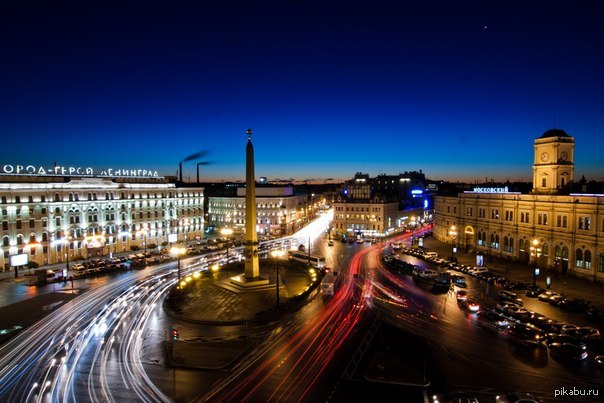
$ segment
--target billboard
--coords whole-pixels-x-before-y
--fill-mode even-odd
[[[178,239],[178,235],[176,234],[168,234],[168,242],[171,243],[176,243]]]
[[[19,266],[23,266],[28,264],[28,254],[17,254],[15,255],[11,255],[10,258],[10,266],[12,267]]]

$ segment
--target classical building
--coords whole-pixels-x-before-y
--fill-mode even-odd
[[[176,234],[178,241],[187,242],[203,235],[203,188],[180,188],[173,182],[158,176],[136,176],[142,172],[128,171],[119,172],[122,176],[95,175],[91,170],[80,176],[74,171],[65,170],[65,175],[56,171],[49,173],[41,169],[24,174],[18,173],[10,166],[4,165],[4,172],[0,174],[0,194],[2,254],[0,262],[4,270],[10,270],[10,255],[27,254],[29,261],[34,261],[40,265],[57,263],[96,256],[105,256],[134,249],[145,250],[148,246],[165,244],[169,234]]]
[[[262,187],[258,186],[255,193],[257,218],[256,223],[257,233],[264,235],[287,235],[300,228],[315,216],[318,209],[325,204],[323,198],[306,195],[295,195],[292,187]],[[231,228],[237,233],[243,234],[245,230],[245,187],[238,187],[236,196],[208,197],[208,225],[218,228]]]
[[[553,270],[598,281],[604,281],[604,195],[598,194],[580,194],[570,193],[574,175],[574,138],[558,128],[547,131],[534,142],[533,188],[530,194],[508,192],[507,188],[479,188],[459,194],[455,197],[435,196],[435,219],[434,236],[439,240],[457,245],[461,248],[526,262],[546,270]]]

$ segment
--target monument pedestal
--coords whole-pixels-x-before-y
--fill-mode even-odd
[[[270,284],[269,279],[259,276],[251,278],[245,276],[245,274],[239,274],[241,275],[234,276],[228,279],[228,281],[223,282],[222,287],[236,292],[241,292],[258,291],[270,289],[274,288],[274,284]]]

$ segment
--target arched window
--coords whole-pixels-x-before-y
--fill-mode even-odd
[[[35,243],[36,241],[36,237],[35,233],[31,233],[29,237],[29,243]]]
[[[549,248],[547,243],[542,243],[541,250],[541,252],[542,256],[546,257],[549,256]]]
[[[574,265],[578,268],[583,268],[583,251],[580,249],[576,249],[575,255],[576,261],[576,265]]]
[[[509,243],[509,252],[512,253],[514,252],[514,239],[511,237],[510,236]]]
[[[587,250],[584,253],[584,268],[587,269],[591,269],[591,251]]]
[[[23,237],[21,234],[18,234],[17,237],[17,245],[21,245],[24,244]]]
[[[42,242],[48,242],[48,234],[47,232],[43,232],[42,235]]]
[[[73,201],[74,200],[73,193],[69,193],[68,197],[69,201]]]
[[[54,197],[54,201],[56,202],[60,202],[61,200],[60,201],[60,197],[59,193],[55,193]]]
[[[3,239],[3,246],[9,246],[9,238],[8,236],[4,236]]]
[[[599,254],[598,270],[600,273],[604,273],[604,252]]]

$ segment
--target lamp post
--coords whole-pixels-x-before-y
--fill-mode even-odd
[[[533,239],[532,241],[532,245],[530,248],[530,256],[535,258],[534,259],[533,264],[534,267],[531,266],[533,270],[533,287],[536,287],[536,277],[539,269],[538,268],[538,259],[540,255],[541,251],[540,247],[539,246],[539,240],[537,239]],[[529,258],[529,262],[530,264],[530,260]]]
[[[450,227],[449,234],[451,236],[452,252],[452,261],[455,261],[456,248],[455,243],[457,235],[457,232],[455,224]]]
[[[279,277],[279,263],[277,263],[276,266],[276,303],[277,309],[279,306],[279,288],[280,284]],[[279,260],[280,259],[284,256],[285,252],[282,250],[274,250],[271,252],[271,256]]]
[[[170,249],[170,254],[171,254],[177,257],[177,274],[178,280],[177,284],[178,292],[178,298],[180,301],[181,295],[181,278],[180,263],[180,259],[181,255],[185,253],[186,249],[182,247],[179,247],[175,246]]]
[[[143,225],[143,229],[142,231],[144,239],[143,241],[143,245],[145,256],[147,252],[147,225],[145,224]]]
[[[233,230],[230,228],[222,228],[221,231],[221,236],[222,234],[225,238],[226,236],[226,259],[228,265],[229,251],[229,237],[233,234]]]
[[[66,244],[66,270],[69,271],[69,255],[70,243],[71,237],[68,237],[67,236],[65,246]]]

